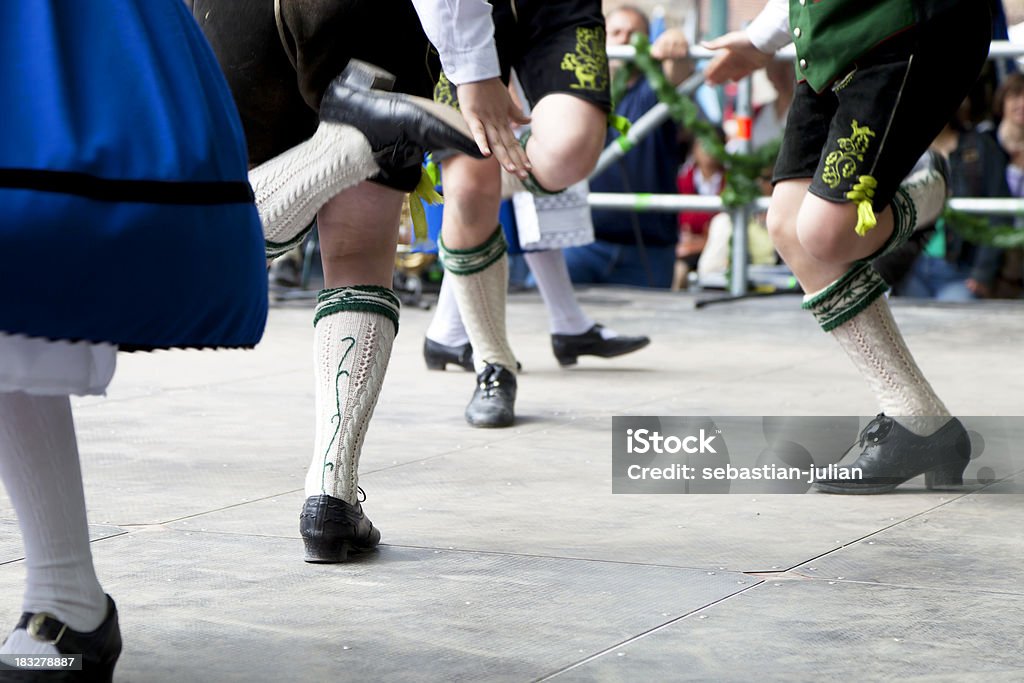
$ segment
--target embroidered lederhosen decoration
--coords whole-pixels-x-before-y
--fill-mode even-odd
[[[576,27],[576,51],[564,54],[560,67],[564,71],[572,71],[577,82],[570,84],[570,88],[576,90],[586,90],[599,92],[607,89],[609,74],[605,40],[605,31],[602,26],[589,28],[585,27]]]
[[[435,86],[433,96],[434,101],[454,108],[458,110],[459,106],[453,87],[451,83],[442,71]]]
[[[861,126],[853,119],[851,135],[845,138],[840,138],[837,142],[839,148],[828,155],[825,160],[825,167],[822,173],[822,181],[834,189],[843,181],[849,179],[857,173],[871,142],[871,138],[876,137],[876,133],[867,126]],[[871,204],[877,182],[872,175],[861,175],[846,196],[858,205],[858,222],[856,229],[857,235],[864,236],[877,222]]]

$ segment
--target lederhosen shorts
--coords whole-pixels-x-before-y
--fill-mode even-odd
[[[407,0],[278,0],[186,0],[212,46],[231,89],[245,129],[251,165],[259,164],[310,138],[317,128],[319,104],[329,83],[341,72],[350,59],[358,59],[383,68],[396,76],[394,91],[430,98],[440,70],[437,55],[425,36],[412,3]],[[421,177],[419,164],[402,168],[382,167],[382,172],[370,180],[401,191],[412,191]]]
[[[970,0],[938,17],[881,43],[852,65],[848,74],[822,93],[817,93],[805,82],[799,83],[789,113],[783,141],[772,181],[812,178],[810,193],[830,201],[843,202],[861,175],[871,175],[878,181],[872,205],[877,212],[889,205],[902,180],[950,119],[974,85],[986,59],[991,39],[991,18],[986,3]]]
[[[508,83],[511,69],[515,69],[526,98],[531,106],[546,95],[556,93],[570,94],[592,103],[605,112],[610,112],[609,78],[604,19],[600,0],[491,0],[496,43],[503,82]],[[434,100],[458,108],[457,88],[442,75],[434,92]]]

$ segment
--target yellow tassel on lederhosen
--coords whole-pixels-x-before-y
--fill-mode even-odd
[[[877,182],[875,178],[869,175],[864,175],[858,177],[858,182],[854,185],[852,190],[847,193],[846,197],[857,204],[858,212],[858,222],[855,228],[856,233],[862,237],[877,225],[877,219],[873,210],[872,203]]]

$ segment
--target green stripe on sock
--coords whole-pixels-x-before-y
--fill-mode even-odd
[[[538,196],[550,196],[559,194],[565,191],[566,187],[560,190],[550,190],[541,185],[532,172],[528,172],[527,178],[521,180],[523,187],[532,194]],[[531,130],[527,129],[519,138],[519,142],[525,154],[528,141],[531,135]],[[626,138],[619,138],[620,141]]]
[[[849,271],[819,293],[804,302],[802,308],[810,310],[824,331],[829,332],[853,318],[886,292],[888,287],[879,274],[866,262],[862,261],[854,264]]]
[[[399,325],[400,301],[391,289],[370,285],[356,285],[348,287],[334,288],[321,290],[318,295],[318,301],[314,314],[314,327],[324,317],[344,311],[355,311],[379,314],[389,319],[394,324],[396,335]]]
[[[870,258],[876,258],[890,253],[898,249],[909,240],[914,231],[917,221],[917,210],[910,196],[904,189],[900,188],[895,194],[890,205],[892,210],[894,225],[892,234],[880,250]]]
[[[448,248],[444,243],[443,238],[439,238],[439,257],[446,271],[456,275],[470,275],[484,270],[501,259],[507,251],[507,244],[500,224],[493,234],[482,244],[474,248],[458,250]]]
[[[276,258],[299,246],[308,233],[306,230],[288,242],[280,243],[265,241],[265,255],[267,259],[271,259]]]

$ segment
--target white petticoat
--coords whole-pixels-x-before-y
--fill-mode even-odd
[[[103,395],[115,371],[117,346],[110,344],[97,344],[85,342],[51,341],[0,332],[0,392],[22,392],[35,395]]]

